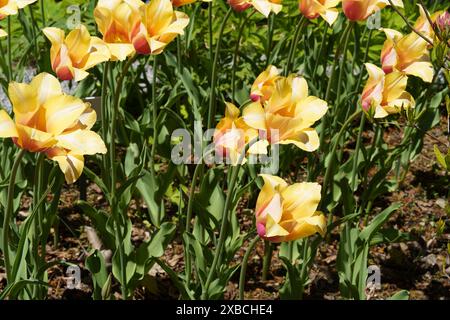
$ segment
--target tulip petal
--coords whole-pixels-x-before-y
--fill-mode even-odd
[[[292,219],[299,220],[297,219],[312,217],[316,211],[321,198],[321,186],[317,183],[296,183],[291,185],[284,189],[282,193],[283,201],[283,210],[290,213],[292,215]]]
[[[61,95],[47,100],[44,105],[46,112],[46,126],[47,132],[57,135],[61,133],[75,124],[86,109],[88,105],[78,98],[66,95]]]
[[[315,129],[311,128],[307,128],[298,133],[298,137],[293,137],[289,139],[282,140],[278,143],[283,144],[293,144],[300,148],[301,149],[308,152],[312,152],[318,149],[320,145],[319,138],[317,133]]]
[[[66,154],[68,155],[56,156],[51,159],[57,162],[62,172],[64,173],[66,182],[69,184],[73,184],[81,176],[84,166],[84,159],[83,155],[79,155],[70,153]]]
[[[265,113],[263,108],[260,102],[255,102],[251,103],[244,109],[243,114],[243,118],[246,124],[253,128],[262,130],[266,130]]]
[[[433,79],[434,75],[434,70],[433,65],[429,62],[422,62],[418,61],[420,62],[415,62],[413,63],[403,70],[406,74],[412,75],[421,78],[424,82],[431,83]]]
[[[67,149],[76,154],[87,155],[93,155],[99,153],[106,154],[107,150],[105,145],[103,141],[100,136],[96,133],[92,131],[86,130],[76,130],[76,131],[66,134],[59,135],[57,138],[58,140],[58,146]]]
[[[4,138],[17,137],[18,135],[16,127],[14,121],[13,121],[5,110],[0,110],[0,138]]]
[[[296,106],[296,116],[301,117],[304,122],[304,127],[309,127],[324,116],[328,109],[327,102],[313,96],[310,96],[305,99],[301,100]]]
[[[35,115],[38,111],[39,107],[37,93],[29,84],[13,82],[10,82],[8,90],[8,94],[12,104],[16,122],[20,124],[26,125]]]

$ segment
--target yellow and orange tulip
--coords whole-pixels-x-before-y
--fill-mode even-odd
[[[58,163],[65,176],[67,183],[73,183],[80,177],[84,166],[84,155],[103,154],[107,152],[105,145],[100,136],[91,130],[96,120],[96,113],[89,105],[78,98],[63,94],[59,81],[53,76],[46,73],[41,73],[34,78],[30,84],[10,82],[8,93],[13,106],[14,120],[3,110],[0,111],[0,138],[12,138],[16,146],[31,152],[43,152],[51,159]]]
[[[266,101],[270,98],[273,92],[274,88],[275,81],[280,77],[280,73],[278,69],[271,65],[257,77],[251,88],[250,97],[252,101],[260,101],[264,103]]]
[[[170,0],[152,0],[141,8],[142,17],[141,22],[132,32],[132,42],[137,53],[146,55],[149,54],[160,54],[166,46],[179,35],[183,34],[186,27],[189,23],[189,17],[183,12],[173,10],[173,6]]]
[[[223,160],[228,160],[232,165],[236,165],[245,147],[245,145],[258,136],[257,130],[251,128],[244,122],[242,117],[240,117],[240,111],[236,106],[231,103],[226,103],[225,116],[217,125],[213,138],[216,156]],[[253,145],[253,150],[257,146]]]
[[[81,26],[71,31],[66,37],[64,31],[58,28],[51,27],[43,29],[43,32],[50,41],[52,45],[50,53],[52,68],[60,80],[70,80],[81,81],[89,75],[87,70],[102,62],[110,60],[111,54],[108,47],[101,39],[95,37],[91,37],[85,26]]]
[[[382,69],[370,63],[366,63],[365,65],[369,75],[368,81],[363,91],[361,101],[363,109],[367,112],[373,109],[375,118],[383,118],[391,114],[399,113],[403,109],[411,108],[415,106],[415,102],[412,96],[406,91],[407,81],[407,76],[403,73],[396,71],[386,74],[384,73]]]
[[[140,28],[141,20],[141,9],[145,4],[139,0],[99,0],[94,12],[94,16],[99,30],[103,37],[104,42],[107,44],[111,52],[112,60],[118,60],[122,61],[135,53],[132,38],[133,31]]]
[[[282,9],[281,0],[228,0],[229,5],[237,12],[241,12],[251,7],[252,7],[266,17],[268,17],[271,12],[278,14]]]
[[[366,20],[369,16],[378,11],[382,9],[390,4],[388,0],[342,0],[342,4],[344,13],[349,20],[355,21],[359,21]],[[403,4],[402,0],[392,0],[392,3],[397,7],[403,8]]]
[[[335,22],[339,14],[339,13],[336,7],[342,0],[299,0],[299,8],[302,14],[308,19],[314,19],[319,17],[319,16],[323,18],[330,26]]]
[[[400,32],[390,29],[383,29],[387,37],[382,50],[381,57],[382,68],[385,73],[389,73],[395,71],[399,71],[409,75],[413,75],[419,77],[426,82],[431,82],[434,74],[434,68],[430,61],[428,46],[427,42],[414,32],[404,36]]]
[[[1,20],[8,16],[17,14],[19,9],[22,9],[28,5],[33,3],[37,1],[38,0],[0,0],[0,20]],[[6,32],[0,28],[0,38],[7,36]]]
[[[292,75],[288,77],[281,77],[276,80],[273,87],[273,91],[270,97],[267,101],[257,101],[252,103],[245,108],[243,112],[243,120],[251,127],[264,132],[264,136],[269,144],[293,144],[302,149],[309,152],[315,151],[319,146],[319,138],[316,130],[312,128],[315,122],[322,118],[328,108],[326,102],[313,96],[308,96],[308,86],[305,79]]]
[[[258,197],[255,210],[256,220],[256,227],[259,235],[264,239],[274,242],[284,242],[291,241],[310,236],[316,233],[325,234],[327,225],[325,216],[317,210],[321,197],[321,186],[317,183],[297,183],[289,185],[282,179],[276,176],[266,175],[261,175],[264,180],[264,185]]]

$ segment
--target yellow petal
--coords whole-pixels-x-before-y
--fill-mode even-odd
[[[265,237],[269,238],[276,237],[281,237],[289,235],[289,232],[280,225],[274,221],[271,217],[272,216],[267,216],[266,226],[266,232]]]
[[[234,104],[227,102],[226,101],[225,117],[232,119],[236,119],[238,118],[240,114],[240,111]]]
[[[78,98],[71,96],[65,95],[62,95],[48,99],[45,103],[44,107],[46,111],[46,126],[47,132],[57,135],[61,133],[65,130],[69,128],[78,121],[79,117],[81,116],[88,106],[88,105]]]
[[[93,155],[98,153],[105,154],[107,151],[106,147],[103,141],[100,136],[96,133],[92,131],[86,130],[77,130],[67,134],[62,134],[57,137],[58,141],[57,146],[61,147],[71,151],[76,154],[87,155]]]
[[[132,44],[118,43],[109,43],[107,44],[111,54],[111,60],[113,61],[120,60],[118,61],[123,61],[127,59],[127,57],[133,55],[135,52],[134,46]]]
[[[17,137],[18,135],[16,127],[14,121],[13,121],[5,110],[0,110],[0,138],[4,138]]]
[[[90,47],[91,39],[90,35],[87,29],[84,25],[80,25],[79,27],[71,31],[67,36],[65,40],[67,46],[70,54],[71,59],[74,65],[82,64],[86,56],[89,52]]]
[[[39,109],[38,99],[37,92],[28,84],[23,83],[11,82],[8,89],[8,94],[12,104],[15,117],[17,123],[25,125],[28,124],[38,111]]]
[[[278,143],[283,144],[293,144],[300,148],[301,149],[308,152],[312,152],[318,149],[320,145],[319,138],[317,133],[315,129],[309,128],[307,128],[298,133],[298,135],[289,139],[282,140]]]
[[[321,186],[317,183],[296,183],[285,188],[282,193],[283,201],[283,210],[290,213],[292,216],[292,218],[296,220],[313,216],[316,211],[321,198]]]
[[[420,62],[415,62],[413,63],[403,70],[406,74],[412,75],[421,78],[424,82],[431,83],[433,79],[434,75],[434,70],[433,65],[429,62],[422,62],[418,61]]]
[[[66,154],[68,155],[56,156],[51,159],[57,162],[62,172],[64,173],[66,182],[70,184],[74,183],[81,175],[84,167],[84,159],[83,155],[79,155],[70,153]]]
[[[57,78],[49,74],[44,72],[39,74],[35,77],[33,79],[30,84],[32,92],[37,92],[37,96],[39,105],[41,105],[50,98],[58,96],[62,94],[62,91],[60,83]]]
[[[18,135],[16,143],[22,148],[27,150],[31,152],[42,152],[54,146],[56,142],[52,134],[33,128],[26,126],[21,125],[16,123],[16,127]]]
[[[251,103],[244,109],[243,114],[243,118],[246,124],[253,128],[262,130],[266,130],[265,113],[263,108],[260,102],[255,102]]]
[[[0,38],[5,37],[8,35],[5,31],[0,28]]]
[[[304,127],[309,127],[311,126],[325,115],[328,109],[327,102],[313,96],[309,96],[299,102],[296,106],[296,116],[301,117],[304,122]]]

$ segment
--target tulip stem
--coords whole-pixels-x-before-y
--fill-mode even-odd
[[[272,245],[269,241],[265,240],[264,241],[264,255],[263,262],[262,277],[262,281],[266,281],[270,267],[271,262],[272,258],[273,249]]]
[[[108,126],[109,122],[108,117],[107,98],[108,90],[108,76],[110,67],[110,63],[108,60],[104,65],[103,75],[102,79],[101,96],[101,116],[102,134],[104,141],[108,141]],[[109,181],[110,176],[108,172],[109,164],[108,158],[106,155],[103,159],[103,178],[107,184]]]
[[[414,27],[408,20],[398,9],[393,3],[392,0],[388,0],[391,6],[394,10],[404,21],[411,30],[427,42],[432,46],[433,46],[433,42],[420,32],[414,28]],[[426,11],[426,8],[423,9]]]
[[[239,56],[239,50],[241,38],[244,30],[244,28],[249,19],[253,16],[256,11],[251,12],[245,19],[239,18],[242,22],[239,28],[238,34],[234,51],[233,59],[232,64],[232,74],[231,78],[232,94],[232,102],[235,103],[235,97],[236,85],[235,80],[236,72],[236,68]]]
[[[271,13],[269,14],[268,23],[268,38],[266,52],[266,68],[268,67],[270,63],[270,59],[272,44],[273,40],[274,26],[275,14]],[[257,11],[253,11],[254,14]]]
[[[332,173],[335,164],[333,159],[335,155],[341,139],[348,126],[359,116],[362,111],[359,109],[352,114],[342,126],[337,136],[330,154],[329,163],[325,163],[326,169],[323,186],[322,193],[322,198],[325,198],[329,186],[332,191]]]
[[[6,209],[5,210],[3,224],[3,248],[4,264],[6,272],[8,286],[12,280],[13,280],[11,270],[9,246],[9,238],[10,224],[13,213],[13,209],[14,191],[16,178],[19,167],[22,159],[26,152],[26,150],[22,149],[15,159],[11,172],[8,188]]]
[[[300,37],[300,35],[306,24],[306,20],[305,16],[302,15],[296,27],[294,35],[291,44],[288,55],[287,64],[286,62],[285,76],[289,76],[288,75],[291,71],[296,48],[298,44]]]
[[[185,231],[188,235],[190,231],[190,226],[192,218],[193,207],[195,192],[195,186],[202,167],[201,163],[197,164],[192,178],[190,194],[188,202],[186,220]],[[186,282],[189,287],[191,272],[190,248],[189,236],[186,244],[185,253],[185,272]]]
[[[219,57],[223,33],[227,22],[231,14],[233,9],[230,7],[222,21],[216,45],[212,67],[211,80],[211,84],[209,102],[208,116],[207,123],[207,129],[211,128],[215,115],[215,98],[216,94],[217,74],[217,68]]]
[[[153,72],[152,77],[153,75],[152,84],[152,111],[153,133],[153,137],[151,152],[151,161],[150,159],[151,167],[151,172],[154,178],[156,175],[154,165],[157,142],[157,127],[158,109],[157,100],[156,93],[157,95],[156,88],[157,74],[158,64],[158,60],[157,55],[154,55],[153,60],[154,58],[152,72]]]
[[[249,258],[255,246],[259,240],[259,236],[256,236],[250,243],[243,258],[240,272],[239,285],[239,300],[244,300],[245,298],[244,293],[245,295],[245,284],[246,274],[248,263]]]
[[[43,24],[43,28],[45,28],[46,27],[46,23],[45,10],[44,0],[40,0],[40,5],[41,13]]]
[[[12,61],[12,46],[11,39],[12,35],[11,18],[9,15],[7,18],[7,28],[8,32],[7,41],[8,63],[8,69],[9,67],[8,74],[8,82],[10,82],[13,80]]]
[[[313,72],[311,76],[314,77],[315,77],[319,65],[320,59],[321,56],[322,58],[322,53],[324,48],[327,37],[328,27],[328,23],[325,22],[325,30],[324,30],[322,39],[318,54],[318,58],[316,60],[314,67]]]
[[[234,199],[234,191],[240,169],[244,158],[248,149],[256,142],[257,142],[258,138],[255,138],[246,145],[239,158],[236,166],[230,167],[231,172],[231,176],[227,194],[222,214],[222,218],[221,225],[219,233],[219,239],[216,248],[212,264],[210,269],[208,273],[207,279],[202,291],[201,298],[203,301],[207,298],[209,287],[211,283],[217,267],[222,256],[222,252],[227,236],[227,232],[226,232],[228,224],[229,216],[231,212],[231,206]]]
[[[137,56],[132,57],[134,58],[129,58],[122,70],[122,72],[118,80],[115,90],[110,122],[111,122],[110,143],[109,151],[111,170],[110,202],[111,208],[111,214],[115,224],[114,230],[117,249],[119,254],[121,278],[120,281],[121,282],[122,298],[127,300],[128,294],[126,283],[126,264],[123,243],[123,238],[121,232],[121,227],[120,214],[117,210],[116,188],[117,188],[116,182],[117,176],[115,135],[121,94],[123,82],[132,63],[136,60]]]
[[[357,183],[357,175],[359,152],[361,146],[362,134],[363,132],[366,119],[365,113],[363,113],[361,117],[360,122],[357,141],[354,153],[354,156],[352,169],[351,180],[350,182],[352,191],[356,191]]]

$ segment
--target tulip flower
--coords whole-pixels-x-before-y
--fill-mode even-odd
[[[252,7],[266,17],[268,17],[272,11],[277,15],[282,9],[281,0],[228,0],[229,5],[237,12],[241,12],[251,7]]]
[[[251,91],[250,97],[252,101],[257,101],[261,100],[263,102],[267,101],[271,96],[274,89],[274,85],[275,81],[279,78],[280,73],[278,69],[270,64],[267,69],[260,74],[257,78],[252,86]]]
[[[418,5],[420,13],[420,15],[416,22],[413,28],[425,36],[430,40],[433,41],[434,39],[434,30],[427,17],[427,13],[425,9],[420,5]],[[442,13],[442,11],[441,11],[430,14],[429,14],[431,22],[435,23],[437,19]]]
[[[33,3],[37,1],[38,0],[0,0],[0,20],[1,20],[8,16],[18,14],[18,9],[22,9],[28,5]],[[6,32],[0,28],[0,38],[7,36]]]
[[[428,49],[428,43],[414,32],[404,36],[400,32],[389,29],[383,29],[387,37],[382,50],[381,57],[382,68],[385,73],[389,73],[395,71],[399,71],[409,75],[413,75],[419,77],[426,82],[431,82],[433,78],[434,72],[433,65],[431,64]]]
[[[342,0],[342,4],[344,13],[349,20],[355,21],[359,21],[366,20],[369,16],[378,11],[382,9],[390,4],[388,0]],[[392,0],[392,2],[395,6],[403,8],[403,4],[402,0]]]
[[[321,118],[326,112],[328,108],[326,102],[318,98],[312,96],[308,96],[308,86],[305,79],[291,75],[288,77],[280,77],[275,83],[272,95],[265,103],[261,103],[261,101],[253,102],[244,109],[243,114],[243,119],[250,127],[262,131],[264,136],[269,144],[293,144],[302,149],[308,152],[315,151],[319,146],[319,138],[315,129],[311,128],[313,124]]]
[[[109,60],[111,56],[108,46],[100,39],[96,37],[91,37],[85,26],[81,26],[71,31],[66,37],[64,31],[58,28],[51,27],[43,29],[43,32],[50,41],[52,45],[50,53],[51,57],[52,68],[60,80],[70,80],[81,81],[89,75],[87,70],[102,62]]]
[[[297,183],[289,185],[282,179],[278,177],[269,175],[261,175],[264,181],[264,183],[257,200],[255,211],[257,233],[263,238],[272,242],[282,242],[291,241],[310,236],[316,233],[320,233],[324,237],[326,230],[326,218],[317,208],[321,198],[321,186],[317,183]]]
[[[63,94],[60,84],[54,76],[46,73],[41,73],[34,78],[30,84],[12,82],[9,86],[9,95],[15,116],[13,121],[4,110],[0,111],[0,138],[11,137],[17,146],[30,152],[43,152],[51,159],[58,163],[65,176],[67,183],[74,183],[80,176],[84,166],[84,155],[93,155],[97,153],[103,154],[107,152],[104,142],[98,134],[90,130],[96,121],[96,114],[89,104],[76,97]]]
[[[215,131],[213,139],[214,143],[216,156],[221,157],[219,158],[229,160],[232,165],[238,164],[241,155],[245,147],[245,145],[258,136],[257,130],[250,128],[240,117],[240,111],[236,106],[231,103],[226,103],[225,116],[218,124]],[[250,147],[249,153],[260,154],[255,148],[258,148],[259,141]],[[262,147],[267,149],[267,144]]]
[[[141,15],[140,10],[145,4],[139,0],[99,0],[94,12],[94,16],[99,30],[103,37],[104,42],[107,44],[111,52],[112,60],[118,60],[123,61],[129,56],[133,55],[135,52],[132,40],[132,32],[140,27],[141,21]]]
[[[338,10],[335,8],[342,0],[299,0],[299,8],[302,14],[308,19],[314,19],[320,16],[331,26],[337,18],[339,14]]]
[[[390,114],[394,114],[399,112],[403,109],[411,108],[415,106],[415,102],[413,98],[409,93],[405,91],[407,84],[407,77],[404,73],[396,71],[386,74],[384,73],[382,69],[370,63],[366,63],[365,65],[369,75],[368,81],[363,91],[361,100],[362,106],[365,111],[374,110],[374,118],[384,118]]]
[[[189,18],[185,13],[173,10],[172,4],[170,0],[152,0],[141,9],[142,13],[142,22],[132,31],[132,42],[137,53],[146,55],[149,54],[160,54],[167,45],[179,35],[184,34],[184,30],[189,23]]]

